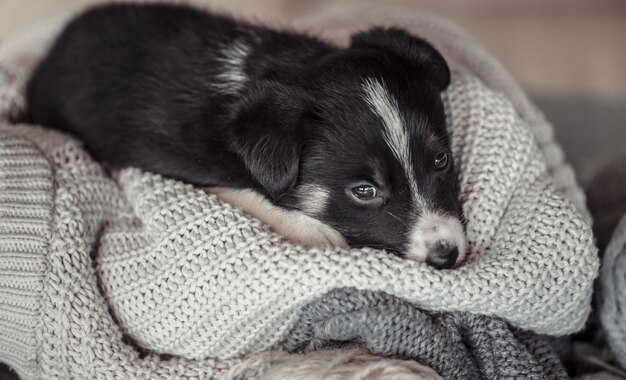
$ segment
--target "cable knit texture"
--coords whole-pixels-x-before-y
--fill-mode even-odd
[[[488,88],[468,70],[455,71],[453,83],[445,95],[450,125],[454,132],[455,157],[460,164],[464,212],[468,219],[467,234],[473,250],[468,263],[459,269],[441,271],[376,250],[308,249],[286,242],[259,222],[199,189],[134,169],[122,171],[117,184],[85,152],[77,141],[58,133],[29,126],[0,126],[0,272],[0,359],[14,367],[23,378],[123,378],[206,378],[226,375],[243,366],[264,365],[254,356],[279,344],[295,325],[305,306],[334,289],[347,287],[384,292],[428,310],[461,311],[500,317],[521,328],[557,335],[579,330],[589,312],[592,284],[599,266],[581,199],[567,196],[579,192],[572,176],[558,176],[560,168],[568,169],[551,139],[549,124],[532,125],[510,98]],[[124,331],[144,347],[177,356],[167,362],[154,355],[141,356],[121,340]],[[427,37],[441,44],[463,37],[442,24]],[[0,90],[14,91],[20,85],[0,82]]]

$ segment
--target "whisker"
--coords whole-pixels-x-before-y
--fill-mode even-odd
[[[448,131],[442,136],[437,138],[436,140],[437,142],[446,141],[451,139],[454,133],[454,131],[450,130],[452,131]]]
[[[388,211],[385,212],[399,221],[406,227],[408,228],[409,227],[402,219]]]

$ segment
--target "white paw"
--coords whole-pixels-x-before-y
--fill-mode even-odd
[[[285,209],[274,205],[262,195],[252,190],[246,189],[216,188],[210,188],[206,190],[215,194],[221,199],[242,210],[253,217],[262,221],[278,234],[293,242],[307,246],[327,246],[348,247],[347,243],[342,235],[330,226],[299,211]]]
[[[338,231],[326,224],[316,219],[310,217],[298,211],[285,211],[291,215],[286,215],[286,219],[274,219],[270,227],[277,233],[283,236],[289,240],[296,243],[311,247],[316,246],[325,246],[348,247],[347,243],[342,235]]]

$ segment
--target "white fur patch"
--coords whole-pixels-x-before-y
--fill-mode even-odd
[[[308,246],[333,246],[344,247],[348,246],[343,236],[330,226],[299,211],[284,209],[274,205],[262,195],[252,190],[246,189],[218,188],[208,188],[209,192],[216,194],[219,198],[244,211],[251,216],[269,225],[273,231],[293,242]]]
[[[218,60],[220,64],[219,70],[221,71],[217,76],[218,82],[215,83],[215,87],[220,93],[227,94],[237,94],[243,87],[248,78],[245,72],[245,62],[251,47],[242,41],[237,41],[221,51]]]
[[[440,242],[444,242],[449,246],[456,246],[459,252],[457,263],[464,259],[466,251],[466,243],[465,234],[461,222],[455,217],[440,214],[435,212],[423,211],[410,234],[409,245],[405,253],[408,257],[416,259],[420,261],[425,261],[429,249]]]
[[[315,216],[323,213],[327,206],[330,195],[329,190],[317,184],[305,184],[298,187],[297,191],[300,202],[299,206],[306,215]]]
[[[420,208],[424,208],[424,202],[420,196],[418,190],[411,158],[411,150],[409,137],[401,114],[396,100],[391,95],[385,86],[375,79],[367,78],[362,86],[365,94],[364,98],[373,112],[377,114],[383,121],[384,129],[383,138],[403,168],[407,177],[416,206]]]

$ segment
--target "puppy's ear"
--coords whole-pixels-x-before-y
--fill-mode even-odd
[[[250,85],[236,109],[229,133],[232,133],[233,150],[240,156],[253,177],[266,191],[272,199],[277,199],[292,188],[297,180],[302,144],[302,138],[299,127],[306,105],[303,91],[298,89],[268,81],[262,81]]]
[[[393,27],[389,28],[377,27],[370,28],[370,30],[358,33],[351,37],[350,47],[355,48],[364,48],[379,49],[393,54],[406,60],[415,66],[417,70],[425,70],[426,74],[433,78],[438,88],[442,91],[447,87],[450,81],[450,72],[447,63],[442,55],[430,44],[424,40],[414,36],[402,29]]]

